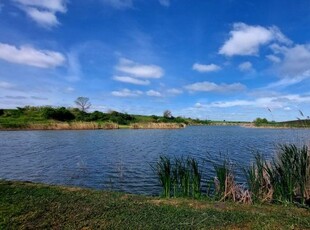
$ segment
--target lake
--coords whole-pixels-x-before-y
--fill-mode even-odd
[[[299,145],[310,142],[310,129],[257,129],[234,126],[191,126],[184,129],[166,130],[98,130],[76,131],[0,131],[0,179],[21,180],[53,184],[70,185],[92,188],[126,192],[140,194],[157,195],[161,192],[156,176],[151,167],[158,160],[160,155],[179,156],[192,156],[199,160],[205,178],[212,176],[213,171],[210,159],[216,163],[220,156],[225,156],[235,163],[235,169],[239,183],[244,181],[240,168],[251,163],[254,153],[258,151],[269,157],[276,152],[278,144],[289,143],[295,143]]]

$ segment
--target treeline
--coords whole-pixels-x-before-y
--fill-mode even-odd
[[[110,111],[106,113],[100,111],[88,112],[75,108],[56,107],[46,106],[34,107],[30,106],[26,106],[22,108],[17,106],[17,109],[0,109],[0,117],[3,120],[13,120],[17,121],[20,120],[35,121],[53,120],[63,122],[79,121],[90,122],[112,122],[121,125],[128,125],[132,123],[146,122],[161,123],[173,123],[196,124],[208,124],[209,121],[204,121],[197,119],[169,116],[170,117],[152,115],[150,116],[136,115],[132,115],[115,111]]]

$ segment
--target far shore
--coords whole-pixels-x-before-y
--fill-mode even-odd
[[[179,123],[135,123],[128,125],[121,125],[114,123],[108,123],[86,122],[55,122],[51,123],[46,123],[42,124],[38,123],[25,124],[21,125],[16,125],[16,127],[8,127],[6,128],[0,127],[0,131],[28,131],[26,130],[32,131],[39,130],[37,131],[52,130],[105,130],[128,129],[178,129],[185,128],[187,124]]]
[[[5,127],[0,127],[0,131],[39,131],[62,130],[106,130],[129,129],[180,129],[185,128],[188,126],[239,126],[245,128],[268,129],[309,129],[310,127],[298,127],[283,125],[284,126],[267,125],[263,125],[257,126],[253,123],[249,122],[212,122],[209,124],[191,124],[187,125],[183,123],[134,123],[127,125],[121,125],[114,123],[108,123],[86,122],[53,122],[49,123],[34,123],[19,125],[18,123],[16,126],[4,128]]]

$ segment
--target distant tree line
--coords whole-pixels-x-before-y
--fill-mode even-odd
[[[206,124],[210,121],[202,121],[198,119],[185,118],[179,116],[175,118],[170,110],[165,110],[162,116],[150,115],[152,116],[132,115],[115,111],[110,111],[106,113],[98,111],[88,112],[91,106],[89,98],[85,97],[79,97],[74,101],[77,107],[78,108],[55,107],[47,106],[31,107],[33,106],[18,107],[15,109],[0,109],[0,116],[2,117],[18,119],[24,119],[36,121],[41,120],[53,120],[65,122],[75,121],[96,122],[111,122],[116,123],[120,125],[127,125],[131,123],[138,122],[162,122],[183,123],[187,124],[191,123],[193,124],[197,123],[201,124],[204,123]]]

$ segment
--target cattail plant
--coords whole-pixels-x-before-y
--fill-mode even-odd
[[[160,156],[160,158],[156,165],[155,169],[157,173],[159,180],[163,188],[163,196],[168,198],[170,197],[171,183],[171,159],[165,156]]]
[[[244,172],[247,182],[252,198],[253,202],[257,202],[257,201],[261,202],[268,201],[272,200],[273,192],[273,190],[267,170],[267,163],[263,155],[262,155],[258,153],[255,156],[255,160],[252,165],[244,169]]]

